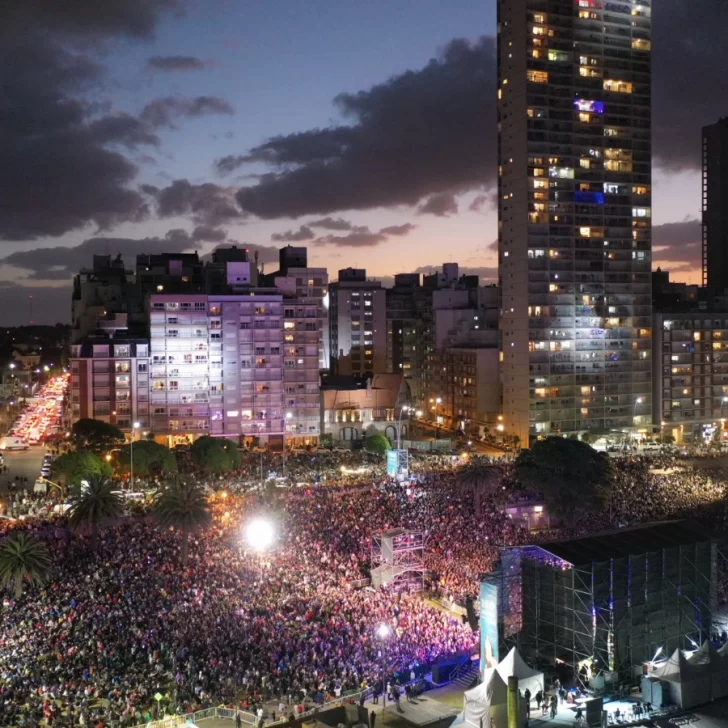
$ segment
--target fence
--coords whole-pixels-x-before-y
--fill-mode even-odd
[[[174,716],[167,716],[161,719],[136,726],[135,728],[180,728],[192,722],[196,724],[198,721],[210,718],[219,718],[235,721],[236,715],[240,715],[241,721],[247,725],[255,726],[257,721],[256,716],[248,711],[221,707],[216,707]],[[374,692],[371,687],[365,690],[345,695],[323,704],[317,705],[306,711],[295,714],[297,720],[304,719],[322,711],[343,705],[347,703],[352,704],[358,702],[363,695],[365,699]],[[265,721],[266,728],[285,724],[289,721],[285,715],[274,721]]]

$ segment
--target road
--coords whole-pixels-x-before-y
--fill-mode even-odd
[[[23,476],[28,478],[27,487],[32,488],[35,481],[39,475],[43,459],[45,452],[45,448],[41,445],[34,445],[23,451],[10,451],[6,450],[2,451],[4,458],[4,464],[7,466],[8,470],[0,475],[0,488],[3,492],[7,491],[8,482],[14,480],[15,476]]]

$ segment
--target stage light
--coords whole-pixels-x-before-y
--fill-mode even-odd
[[[652,657],[652,662],[654,662],[661,653],[662,655],[663,649],[663,648],[661,645],[657,650],[653,658]]]
[[[389,636],[391,632],[390,628],[387,624],[381,623],[377,629],[377,633],[380,639],[384,640]]]
[[[261,552],[267,550],[273,543],[275,539],[275,531],[272,523],[265,519],[261,518],[257,518],[248,523],[246,530],[246,539],[250,547]]]

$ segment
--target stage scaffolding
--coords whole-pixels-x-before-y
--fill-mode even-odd
[[[498,569],[483,579],[498,586],[498,612],[501,655],[515,645],[529,663],[544,667],[566,662],[577,672],[587,666],[591,675],[613,680],[629,679],[642,664],[655,659],[656,652],[666,658],[677,648],[694,649],[710,636],[716,606],[716,567],[728,554],[724,545],[690,527],[674,521],[585,539],[533,546],[503,548]]]
[[[372,585],[378,588],[387,587],[399,590],[418,592],[424,590],[424,575],[425,571],[424,554],[425,538],[423,532],[400,529],[395,529],[372,536],[371,561],[371,569]]]

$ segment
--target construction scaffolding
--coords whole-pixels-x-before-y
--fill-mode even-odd
[[[716,608],[716,565],[723,556],[723,546],[690,522],[670,522],[648,525],[585,538],[533,546],[503,548],[498,569],[483,579],[498,586],[498,628],[502,654],[515,645],[527,661],[542,668],[567,663],[585,680],[597,677],[611,683],[630,678],[645,663],[654,660],[656,653],[670,655],[676,648],[693,649],[709,638]]]
[[[387,587],[400,591],[421,592],[424,588],[424,575],[425,571],[424,554],[425,538],[423,532],[395,529],[379,534],[373,535],[371,553],[371,571],[372,585],[377,588]]]

